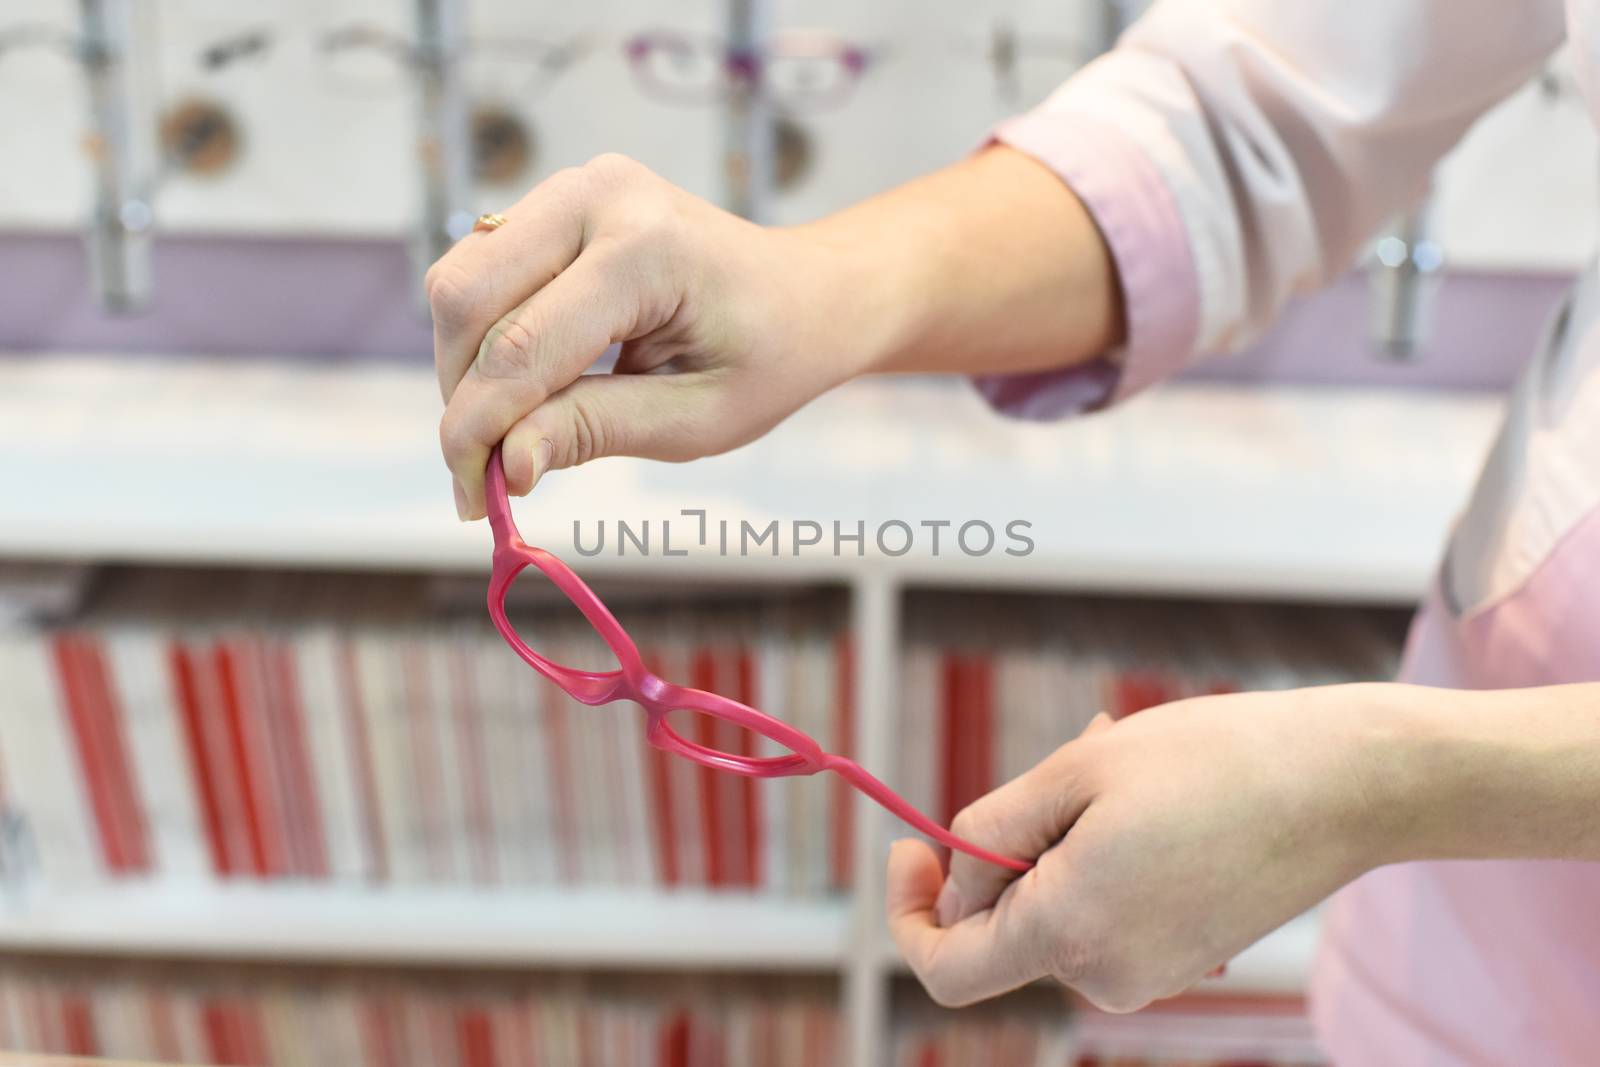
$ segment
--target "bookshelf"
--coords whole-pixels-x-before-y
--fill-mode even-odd
[[[895,744],[884,709],[896,706],[904,595],[918,590],[976,588],[1407,605],[1420,595],[1499,419],[1497,396],[1350,389],[1174,385],[1095,419],[1032,426],[992,417],[961,382],[903,380],[862,382],[819,400],[752,447],[685,467],[615,459],[551,476],[517,509],[523,532],[598,580],[667,582],[691,588],[823,585],[847,588],[857,649],[855,751],[867,767],[888,767]],[[454,522],[433,430],[440,404],[429,368],[233,359],[181,360],[59,353],[0,360],[0,559],[63,563],[190,564],[487,573],[487,531]],[[856,804],[855,885],[847,900],[800,902],[696,893],[394,890],[137,885],[0,902],[0,948],[21,952],[434,962],[486,966],[818,972],[839,976],[852,1063],[882,1063],[897,963],[881,932],[882,854],[893,827],[863,799]],[[869,545],[862,555],[726,556],[691,545],[685,557],[572,553],[572,521],[672,519],[686,506],[704,508],[713,521],[863,520],[870,530],[891,519],[1029,520],[1036,550],[1024,557],[913,550],[893,558]],[[1242,955],[1210,990],[1290,995],[1301,989],[1315,937],[1315,916],[1298,919]]]
[[[669,894],[608,889],[568,892],[540,889],[490,891],[448,888],[359,889],[340,887],[195,884],[174,886],[157,883],[99,887],[0,906],[0,947],[3,951],[286,961],[548,967],[652,971],[835,972],[848,955],[848,910],[846,901],[772,900],[756,894],[682,892]]]

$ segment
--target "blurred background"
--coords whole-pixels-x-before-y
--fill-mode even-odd
[[[881,866],[896,825],[832,781],[743,782],[669,763],[644,745],[636,708],[576,706],[527,673],[486,625],[487,530],[457,524],[436,442],[437,398],[420,274],[481,212],[503,208],[551,171],[619,150],[697,194],[765,223],[803,222],[958,158],[1113,42],[1142,5],[1109,1],[592,0],[582,6],[487,0],[13,0],[0,9],[0,994],[0,1048],[179,1062],[245,1064],[986,1064],[1320,1064],[1301,1003],[1318,917],[1292,921],[1187,996],[1128,1017],[1108,1017],[1043,986],[962,1013],[936,1009],[902,970],[882,928]],[[1496,424],[1502,395],[1596,233],[1594,135],[1560,60],[1480,123],[1440,169],[1427,200],[1377,234],[1363,259],[1251,350],[1218,358],[1123,410],[1058,426],[1007,423],[956,380],[861,381],[816,403],[750,449],[681,468],[613,459],[548,477],[518,512],[524,533],[577,565],[669,676],[753,702],[866,764],[939,819],[1033,764],[1105,707],[1120,715],[1189,694],[1384,677]],[[682,519],[685,507],[731,525],[805,522],[866,532],[841,551],[652,553],[619,534]],[[889,523],[1030,524],[1026,555],[874,538]],[[513,607],[532,643],[582,661],[594,642],[545,590],[519,588]],[[596,555],[573,552],[605,524],[617,535]]]

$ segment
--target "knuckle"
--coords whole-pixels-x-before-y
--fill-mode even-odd
[[[960,810],[952,821],[951,828],[956,835],[979,844],[988,843],[989,831],[993,821],[984,804],[979,800],[970,803]]]
[[[432,265],[424,278],[425,292],[432,318],[444,333],[457,332],[474,317],[478,300],[473,288],[462,275],[460,268],[449,262],[448,257]]]
[[[505,319],[490,328],[481,346],[477,361],[477,369],[484,377],[496,379],[531,379],[536,369],[536,341],[531,331],[515,319]]]
[[[571,460],[572,465],[587,463],[591,460],[609,454],[608,449],[612,444],[603,412],[587,399],[575,396],[572,408],[572,432],[570,440],[573,453]]]
[[[586,177],[594,179],[607,185],[623,185],[637,180],[650,173],[647,168],[630,157],[620,153],[610,152],[595,156],[582,167]]]

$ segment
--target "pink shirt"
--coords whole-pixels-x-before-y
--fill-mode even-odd
[[[1002,126],[996,137],[1051,166],[1085,201],[1109,242],[1127,299],[1128,342],[1113,358],[1070,371],[979,380],[979,389],[1000,408],[1031,418],[1061,415],[1123,400],[1203,354],[1240,346],[1264,328],[1288,299],[1342,273],[1382,220],[1420,196],[1432,167],[1482,112],[1530,78],[1566,36],[1592,113],[1600,115],[1600,0],[1160,0],[1111,53],[1083,70],[1037,109]],[[1327,1052],[1339,1065],[1600,1064],[1600,864],[1510,861],[1403,864],[1376,870],[1340,892],[1331,908],[1311,990],[1313,1017]],[[1524,375],[1497,446],[1447,551],[1436,590],[1415,621],[1402,672],[1407,681],[1459,688],[1506,688],[1600,679],[1600,283],[1591,264]]]

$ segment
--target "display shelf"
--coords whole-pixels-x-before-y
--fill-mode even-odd
[[[1320,919],[1316,912],[1311,912],[1296,918],[1255,943],[1230,961],[1223,975],[1202,980],[1190,992],[1194,995],[1267,996],[1302,996],[1305,992],[1320,932]],[[880,951],[886,967],[897,972],[908,973],[909,969],[891,943],[880,941]]]
[[[312,885],[174,885],[156,882],[51,893],[29,902],[0,905],[0,951],[354,963],[394,962],[636,970],[835,971],[847,956],[848,900],[802,901],[742,894],[670,893],[600,889],[571,890],[365,889]]]
[[[1035,425],[996,417],[959,381],[902,379],[862,381],[817,400],[752,447],[685,466],[613,458],[549,476],[518,514],[527,538],[571,559],[585,573],[772,581],[846,580],[868,568],[904,583],[1263,596],[1292,599],[1410,602],[1420,593],[1492,434],[1501,403],[1493,396],[1298,387],[1170,386],[1095,418]],[[57,560],[170,561],[350,568],[486,569],[489,538],[481,525],[456,523],[435,436],[441,401],[430,369],[238,359],[184,360],[53,354],[0,360],[0,556]],[[705,508],[711,523],[772,522],[865,523],[866,556],[817,549],[772,558],[765,546],[745,558],[682,542],[698,520],[681,516],[683,508]],[[590,535],[597,520],[656,523],[656,555],[582,557],[572,551],[574,520]],[[1000,548],[974,557],[952,548],[947,528],[937,556],[922,522],[984,520],[1000,533]],[[896,519],[917,535],[911,552],[888,557],[871,544],[873,530]],[[1024,557],[1005,555],[1003,529],[1013,519],[1028,521],[1035,549]],[[659,523],[672,520],[682,557],[659,554]]]

